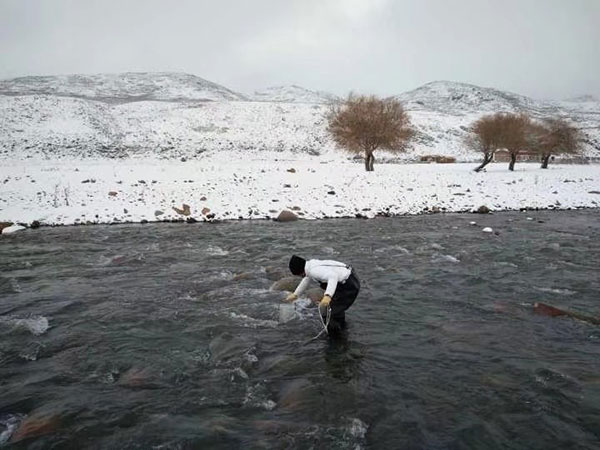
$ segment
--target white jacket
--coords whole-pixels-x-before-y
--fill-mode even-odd
[[[305,276],[296,289],[294,293],[299,296],[305,291],[311,280],[321,283],[328,283],[324,294],[333,297],[338,283],[343,283],[347,280],[351,273],[351,268],[345,264],[337,261],[329,260],[320,260],[312,259],[305,262]]]

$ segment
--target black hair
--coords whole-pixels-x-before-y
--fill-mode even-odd
[[[301,275],[304,273],[305,269],[306,260],[303,258],[296,255],[292,255],[289,262],[289,267],[292,274],[297,275]]]

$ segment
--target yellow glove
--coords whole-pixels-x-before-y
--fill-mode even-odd
[[[298,296],[294,293],[292,293],[288,295],[285,300],[287,302],[292,302],[298,298]]]
[[[331,297],[328,295],[324,295],[319,304],[319,308],[322,309],[320,308],[326,309],[329,305],[331,301]]]

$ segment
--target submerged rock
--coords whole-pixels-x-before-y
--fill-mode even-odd
[[[279,323],[286,323],[294,319],[296,315],[295,308],[296,307],[292,304],[288,303],[283,303],[279,305]]]
[[[324,292],[324,290],[318,287],[316,287],[307,290],[304,295],[305,297],[309,298],[312,302],[317,303],[322,299]]]
[[[235,274],[232,279],[234,281],[236,281],[249,280],[254,278],[254,274],[253,274],[249,272],[242,272],[244,273]]]
[[[272,281],[276,281],[281,279],[289,275],[290,271],[286,269],[281,266],[269,266],[264,268],[266,274],[266,278]]]
[[[13,443],[27,439],[53,433],[60,427],[60,416],[55,413],[35,413],[23,420],[16,431],[11,437],[10,442]]]
[[[150,370],[146,368],[132,367],[121,375],[117,383],[123,386],[135,388],[141,388],[154,387],[155,384],[153,379],[153,375]]]
[[[286,291],[293,292],[301,281],[301,277],[289,276],[291,277],[286,277],[279,280],[272,284],[270,288],[271,291]]]
[[[600,325],[600,318],[588,316],[570,311],[563,310],[543,303],[536,302],[533,306],[534,313],[541,315],[552,317],[565,316],[590,323],[596,325]]]
[[[303,409],[308,406],[317,399],[320,399],[320,393],[316,391],[315,387],[306,379],[300,378],[287,382],[283,385],[278,397],[277,402],[278,408],[295,411]]]

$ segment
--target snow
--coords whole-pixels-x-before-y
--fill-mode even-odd
[[[361,162],[336,148],[328,133],[326,117],[332,95],[295,86],[271,87],[248,96],[192,75],[176,73],[126,73],[122,74],[31,77],[0,81],[0,221],[52,224],[103,223],[187,219],[172,208],[188,204],[195,220],[263,219],[277,217],[282,210],[292,210],[303,219],[473,211],[483,205],[495,209],[598,207],[600,187],[598,165],[553,165],[545,171],[539,165],[518,163],[514,173],[507,170],[506,164],[492,164],[476,175],[472,169],[481,156],[464,144],[471,124],[484,114],[496,111],[527,111],[535,117],[559,116],[571,119],[585,134],[584,155],[593,158],[600,157],[600,103],[587,97],[584,101],[542,102],[512,93],[455,82],[434,82],[398,96],[403,101],[417,133],[404,154],[376,153],[376,172],[366,173]],[[455,157],[461,164],[405,164],[432,154]]]
[[[27,229],[23,226],[19,225],[13,225],[2,229],[1,235],[2,234],[12,234],[16,232],[21,231]]]
[[[300,155],[321,155],[342,161],[346,157],[337,151],[327,131],[326,115],[329,111],[328,103],[333,95],[293,86],[281,86],[266,89],[247,96],[192,75],[173,73],[125,74],[110,75],[76,75],[60,77],[25,77],[0,82],[0,160],[41,156],[59,157],[128,157],[137,155],[167,158],[191,158],[203,153],[243,150],[252,158],[263,151],[290,152]],[[382,162],[417,161],[421,156],[435,154],[456,157],[459,162],[473,162],[481,156],[464,144],[471,124],[484,114],[499,111],[525,111],[537,118],[553,116],[570,119],[584,134],[584,156],[600,158],[600,102],[543,102],[507,92],[460,83],[434,82],[398,96],[403,101],[416,129],[416,136],[403,155],[393,156],[382,152],[376,155]]]
[[[0,81],[0,94],[9,95],[24,95],[43,94],[91,99],[107,101],[124,101],[157,100],[165,101],[186,100],[220,101],[227,100],[246,100],[245,96],[217,84],[193,75],[182,73],[156,72],[154,73],[129,73],[86,75],[40,76],[30,76]]]
[[[278,102],[293,103],[328,104],[336,100],[338,97],[326,92],[309,90],[296,85],[291,85],[289,86],[281,86],[269,87],[262,90],[256,91],[251,95],[249,97],[256,101]]]
[[[489,165],[487,172],[474,173],[475,164],[379,164],[369,174],[360,163],[342,162],[316,157],[299,160],[292,157],[276,159],[278,152],[262,159],[245,160],[243,153],[225,152],[209,157],[185,161],[136,158],[119,160],[104,158],[91,159],[65,158],[58,160],[33,159],[8,161],[0,169],[0,221],[27,223],[37,220],[44,224],[105,223],[187,219],[172,208],[188,204],[193,218],[200,220],[260,219],[277,217],[282,210],[294,210],[302,219],[363,216],[417,214],[431,212],[470,212],[485,204],[493,211],[529,208],[570,208],[599,206],[600,172],[598,165],[555,165],[543,171],[538,164],[518,163],[514,172],[508,171],[506,163]]]

